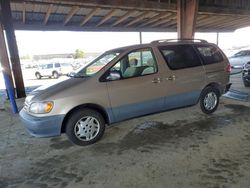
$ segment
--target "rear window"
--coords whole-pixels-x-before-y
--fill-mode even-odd
[[[196,47],[197,49],[200,53],[202,58],[205,65],[209,64],[218,63],[222,61],[223,61],[223,57],[219,49],[213,46],[207,45],[197,45]]]
[[[166,62],[170,69],[175,70],[186,68],[188,68],[202,65],[200,61],[200,59],[194,49],[191,45],[171,45],[167,46],[163,46],[159,47],[160,50]]]

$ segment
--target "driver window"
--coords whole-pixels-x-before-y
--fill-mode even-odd
[[[133,51],[126,55],[111,68],[110,70],[111,74],[112,72],[116,72],[120,74],[121,75],[121,79],[123,79],[141,76],[146,75],[153,74],[157,72],[157,66],[156,61],[152,53],[151,49],[139,49],[141,50]]]

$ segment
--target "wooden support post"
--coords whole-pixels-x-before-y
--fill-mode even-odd
[[[198,10],[198,6],[199,0],[177,0],[177,24],[178,38],[187,39],[193,38],[194,36],[196,21],[197,14]]]
[[[216,35],[216,43],[218,47],[219,44],[219,32],[217,32]]]
[[[8,76],[10,81],[13,87],[13,84],[14,86],[13,81],[12,74],[9,62],[7,50],[5,42],[5,39],[2,25],[0,22],[0,62],[4,73]]]
[[[10,100],[11,110],[12,108],[13,113],[18,113],[18,110],[15,99],[15,94],[13,84],[12,72],[11,71],[9,61],[5,39],[2,25],[0,22],[0,62],[3,69],[3,75],[5,83],[7,93]]]
[[[16,86],[16,94],[17,98],[21,98],[26,96],[25,91],[23,79],[20,62],[17,45],[13,26],[12,19],[10,4],[10,0],[0,0],[1,10],[2,19],[2,23],[6,32],[6,36],[8,45],[9,53],[12,66],[13,73],[15,86]]]
[[[142,32],[139,32],[139,39],[141,45],[142,43]]]

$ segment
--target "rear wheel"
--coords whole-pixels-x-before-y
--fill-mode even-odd
[[[54,77],[52,78],[58,79],[59,78],[59,74],[57,72],[53,72],[52,76]]]
[[[75,143],[74,144],[82,146],[92,144],[96,142],[103,136],[105,129],[105,122],[103,116],[98,112],[94,110],[90,109],[82,109],[75,111],[69,118],[66,125],[66,134],[71,142]]]
[[[219,103],[219,93],[218,89],[217,89],[213,87],[206,87],[202,92],[200,98],[200,105],[202,112],[207,113],[205,114],[210,114],[214,112],[217,108]]]
[[[35,75],[37,79],[41,79],[41,75],[38,71]]]

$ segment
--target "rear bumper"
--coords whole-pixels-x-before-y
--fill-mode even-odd
[[[60,115],[44,117],[35,117],[30,115],[26,112],[23,110],[21,110],[19,114],[20,116],[21,121],[23,125],[26,129],[32,136],[39,137],[48,137],[57,136],[61,134],[61,130],[62,124],[64,117],[64,115]]]

